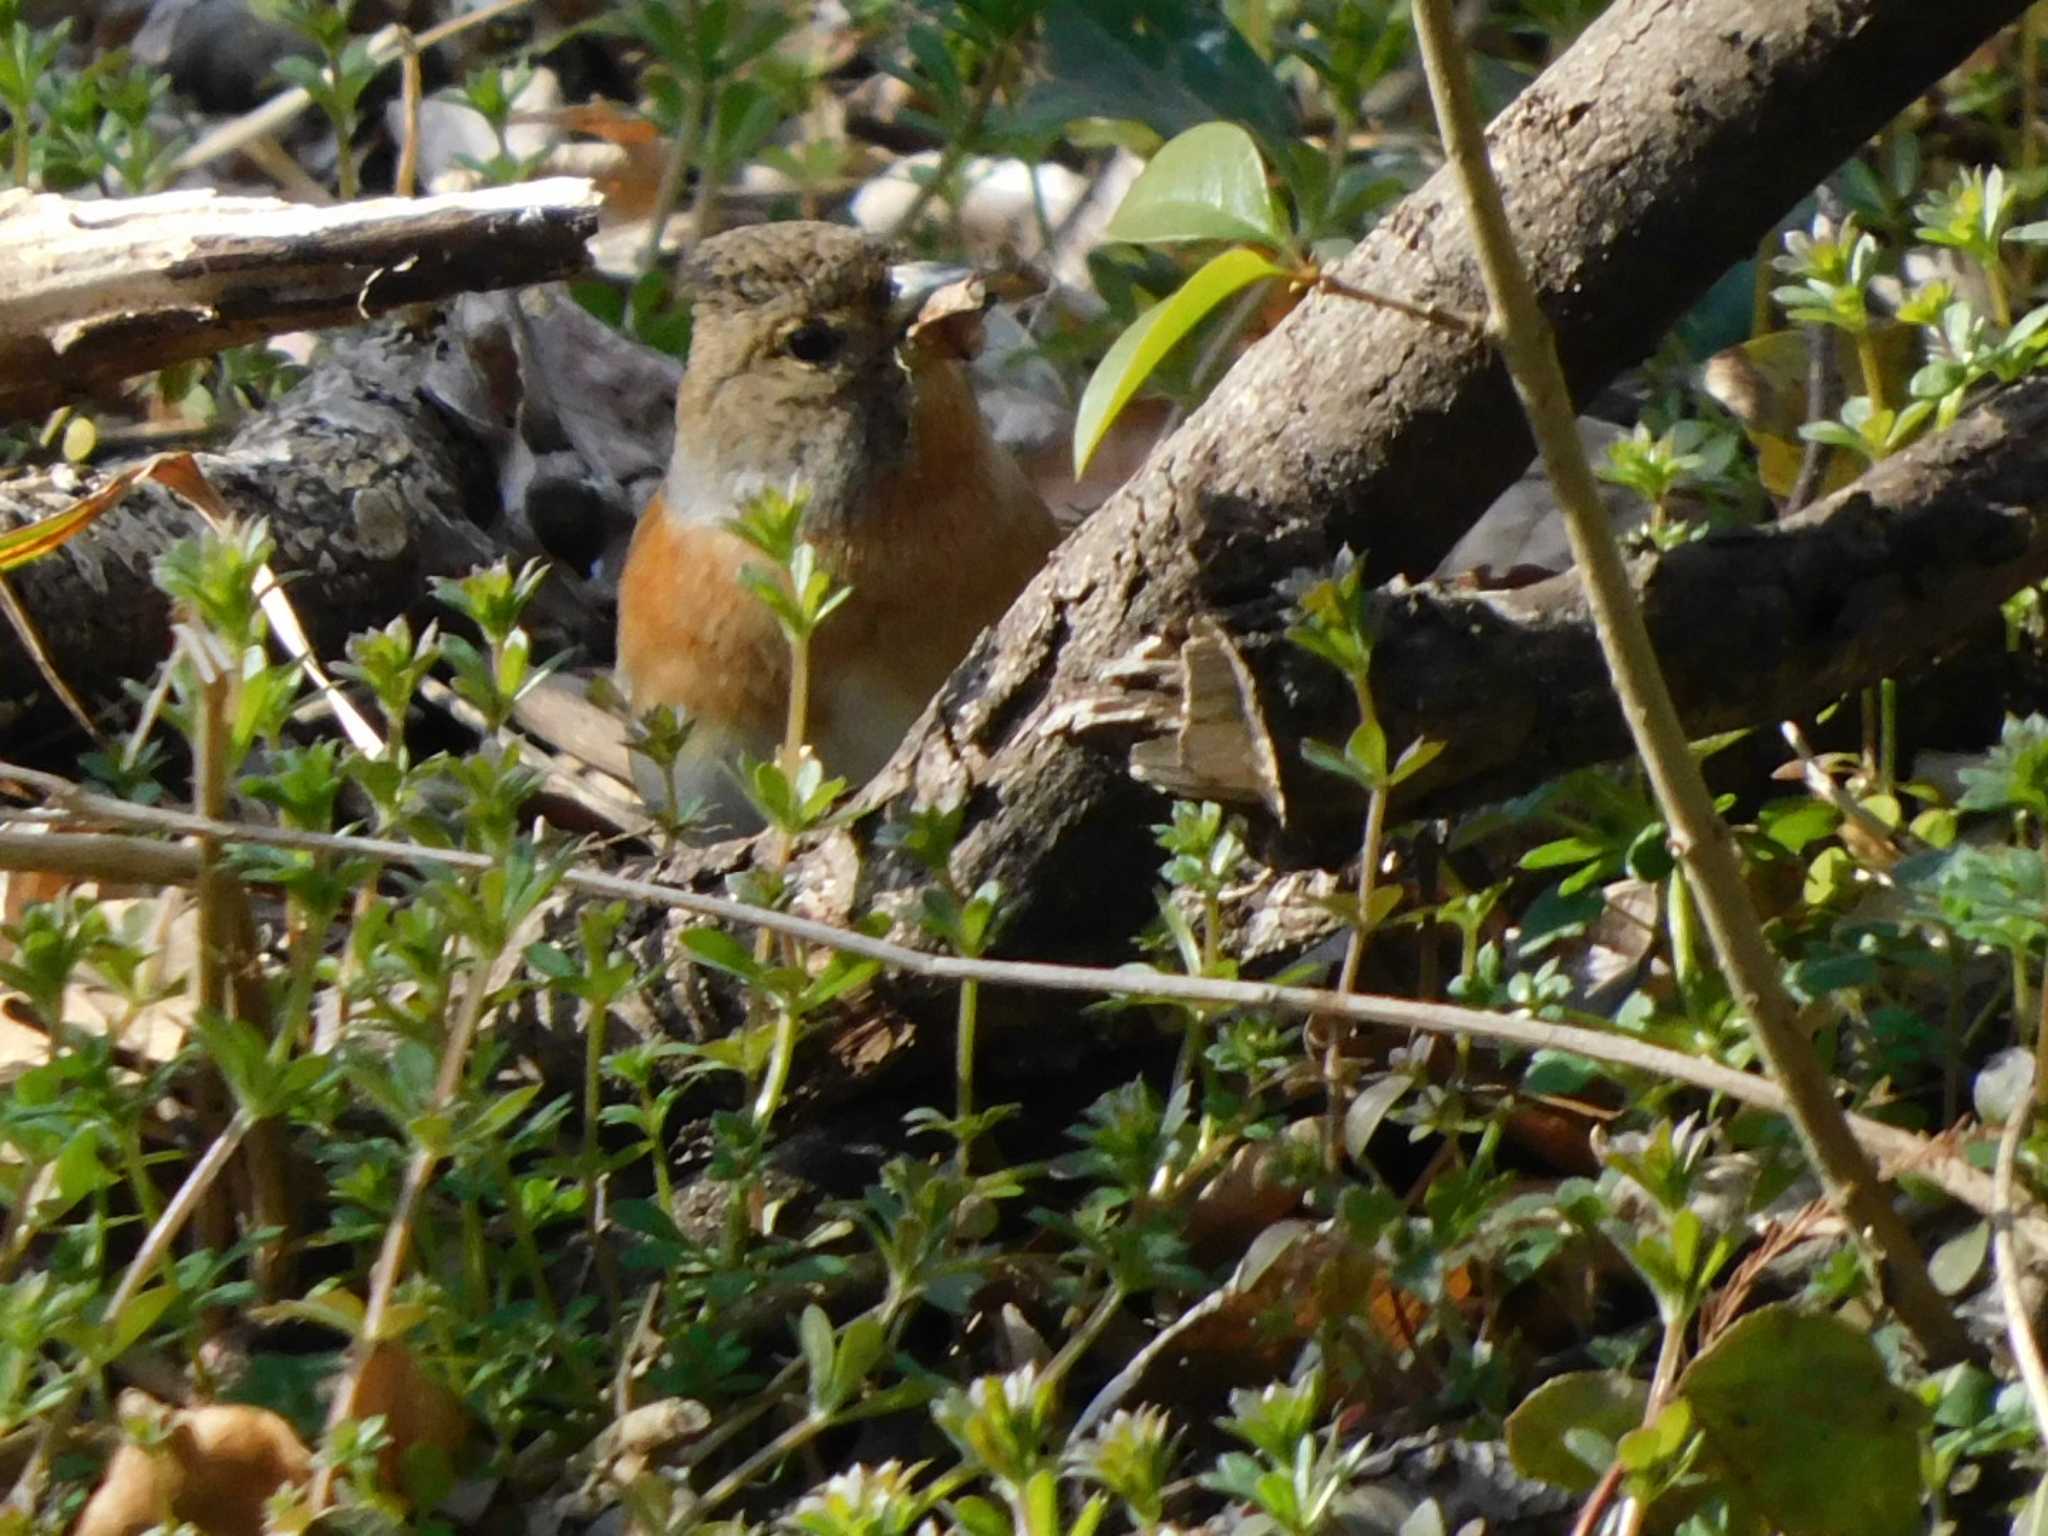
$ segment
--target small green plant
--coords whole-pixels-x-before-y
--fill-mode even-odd
[[[312,46],[314,56],[288,55],[278,61],[276,71],[287,83],[303,89],[327,118],[335,136],[337,190],[342,200],[353,200],[360,192],[359,168],[355,143],[362,97],[381,66],[372,57],[367,39],[352,35],[351,23],[355,0],[256,0],[256,14],[294,30]]]
[[[999,882],[985,882],[972,893],[963,892],[954,881],[949,866],[963,820],[962,806],[918,810],[908,822],[888,829],[883,841],[906,852],[932,876],[920,902],[919,922],[927,934],[964,958],[975,959],[986,953],[1000,932],[1002,892]],[[980,990],[979,981],[968,979],[961,984],[956,1022],[955,1111],[950,1121],[930,1111],[912,1111],[910,1124],[948,1134],[956,1141],[958,1165],[963,1173],[972,1166],[974,1141],[1015,1112],[1015,1105],[976,1111],[974,1090]]]
[[[781,121],[785,99],[761,78],[773,50],[791,27],[791,20],[773,5],[747,0],[635,0],[618,23],[647,48],[654,62],[642,79],[650,116],[671,148],[657,195],[651,235],[642,265],[650,274],[658,257],[660,233],[693,171],[698,188],[690,222],[700,236],[717,231],[716,201],[726,180],[763,144]]]
[[[497,144],[494,153],[484,160],[464,155],[461,162],[489,184],[506,185],[531,177],[545,153],[521,158],[510,149],[509,135],[516,106],[536,73],[529,62],[510,68],[484,64],[469,71],[460,86],[443,92],[443,97],[466,106],[483,118]]]
[[[1652,543],[1663,547],[1675,531],[1671,521],[1671,500],[1675,492],[1701,482],[1716,480],[1728,471],[1738,447],[1737,437],[1699,420],[1682,420],[1661,434],[1653,433],[1647,424],[1639,423],[1628,436],[1616,440],[1608,449],[1606,463],[1597,469],[1601,479],[1631,489],[1651,506],[1649,533]]]
[[[1283,1536],[1316,1536],[1334,1526],[1342,1497],[1351,1490],[1370,1447],[1362,1442],[1345,1443],[1335,1426],[1318,1435],[1315,1428],[1321,1406],[1321,1375],[1314,1368],[1290,1384],[1231,1393],[1232,1414],[1220,1421],[1226,1431],[1252,1448],[1249,1452],[1225,1452],[1201,1482],[1248,1507],[1252,1528],[1276,1532]]]
[[[1312,765],[1362,791],[1366,796],[1356,892],[1327,903],[1351,931],[1336,984],[1338,991],[1354,991],[1371,937],[1394,915],[1404,897],[1400,886],[1379,884],[1390,792],[1426,769],[1442,750],[1442,743],[1417,739],[1392,756],[1369,682],[1375,636],[1361,566],[1346,557],[1333,576],[1315,583],[1299,596],[1299,616],[1287,633],[1290,641],[1337,669],[1350,684],[1360,721],[1341,748],[1314,739],[1303,742],[1302,755]],[[1340,1054],[1334,1032],[1324,1056],[1329,1096],[1326,1154],[1334,1167],[1345,1108]]]
[[[68,19],[45,31],[34,31],[22,17],[20,0],[5,0],[0,5],[0,101],[9,115],[8,145],[12,184],[20,188],[35,185],[33,159],[38,127],[46,121],[39,98],[46,85],[55,81],[54,67],[71,27]]]

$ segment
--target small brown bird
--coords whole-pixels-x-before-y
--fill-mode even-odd
[[[667,703],[695,722],[676,790],[711,806],[713,827],[746,828],[755,823],[729,767],[740,753],[765,758],[781,743],[790,668],[785,643],[769,610],[741,581],[741,572],[764,558],[722,525],[763,489],[809,491],[804,533],[829,571],[853,590],[813,639],[809,737],[827,769],[858,785],[879,768],[981,630],[1002,614],[1058,540],[1053,520],[1020,469],[986,429],[959,353],[908,336],[919,298],[896,283],[880,244],[851,229],[809,221],[741,228],[703,242],[683,272],[695,298],[691,352],[678,393],[674,455],[662,485],[638,523],[620,580],[618,679],[636,711]],[[650,798],[666,798],[664,786],[642,782]]]

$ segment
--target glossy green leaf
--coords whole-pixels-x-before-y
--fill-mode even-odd
[[[1074,435],[1076,475],[1082,474],[1111,424],[1144,381],[1172,349],[1219,304],[1252,283],[1284,276],[1284,270],[1259,252],[1238,248],[1223,252],[1199,269],[1178,291],[1149,310],[1130,326],[1112,347],[1090,379],[1078,409]]]
[[[1265,164],[1250,134],[1234,124],[1215,121],[1187,130],[1162,147],[1128,191],[1105,232],[1109,239],[1143,244],[1192,240],[1238,241],[1278,249],[1290,234],[1268,186]]]
[[[1787,1536],[1910,1536],[1924,1530],[1919,1439],[1925,1409],[1918,1398],[1893,1384],[1869,1336],[1830,1316],[1808,1313],[1789,1303],[1768,1306],[1740,1321],[1699,1356],[1682,1379],[1681,1388],[1726,1483]]]

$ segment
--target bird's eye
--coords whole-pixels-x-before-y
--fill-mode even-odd
[[[790,356],[805,364],[818,365],[827,363],[837,356],[844,344],[844,335],[839,329],[825,322],[813,320],[803,323],[787,335],[783,346]]]

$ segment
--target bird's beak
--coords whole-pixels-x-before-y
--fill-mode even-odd
[[[899,336],[905,334],[931,298],[942,290],[975,275],[973,269],[967,266],[925,261],[911,261],[890,266],[891,294],[889,316],[894,333]]]

